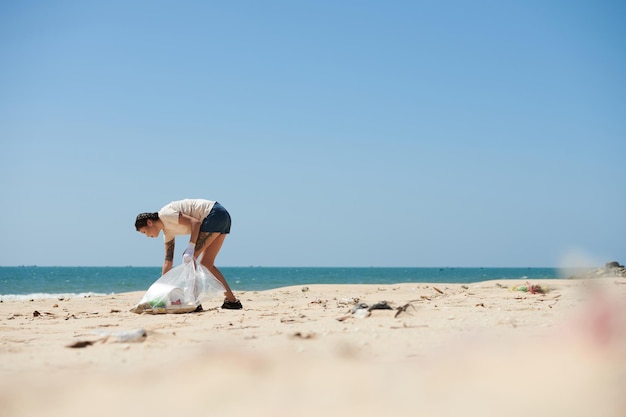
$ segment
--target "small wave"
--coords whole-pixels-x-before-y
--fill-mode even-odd
[[[20,294],[12,294],[0,295],[0,301],[25,301],[45,299],[61,299],[82,298],[86,298],[93,297],[110,295],[110,294],[88,292],[84,293],[42,293]]]

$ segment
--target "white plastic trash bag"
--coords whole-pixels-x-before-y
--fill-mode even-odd
[[[151,314],[184,313],[195,311],[204,299],[212,298],[224,293],[225,289],[219,280],[205,267],[195,260],[192,262],[184,263],[170,270],[151,285],[141,300],[131,311],[138,314],[145,313]]]

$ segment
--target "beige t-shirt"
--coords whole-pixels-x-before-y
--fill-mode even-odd
[[[158,212],[159,218],[163,224],[163,233],[165,242],[169,242],[179,235],[191,234],[191,227],[178,223],[179,213],[181,213],[199,220],[203,221],[212,209],[215,203],[214,201],[199,199],[183,199],[185,200],[174,201],[165,206]]]

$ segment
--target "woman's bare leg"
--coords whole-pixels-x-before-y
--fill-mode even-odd
[[[200,262],[204,266],[221,282],[225,289],[225,296],[228,301],[235,301],[236,299],[224,277],[220,270],[214,265],[215,259],[221,248],[227,235],[215,232],[213,233],[209,233],[204,244],[204,250]]]

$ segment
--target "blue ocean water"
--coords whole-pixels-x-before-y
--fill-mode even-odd
[[[294,285],[321,284],[386,284],[419,282],[440,283],[469,283],[497,279],[560,279],[558,268],[404,268],[362,267],[358,268],[346,267],[219,267],[234,291],[264,290]],[[161,267],[51,267],[21,266],[19,267],[0,267],[0,300],[83,296],[89,294],[108,294],[135,291],[145,291],[160,275]]]

